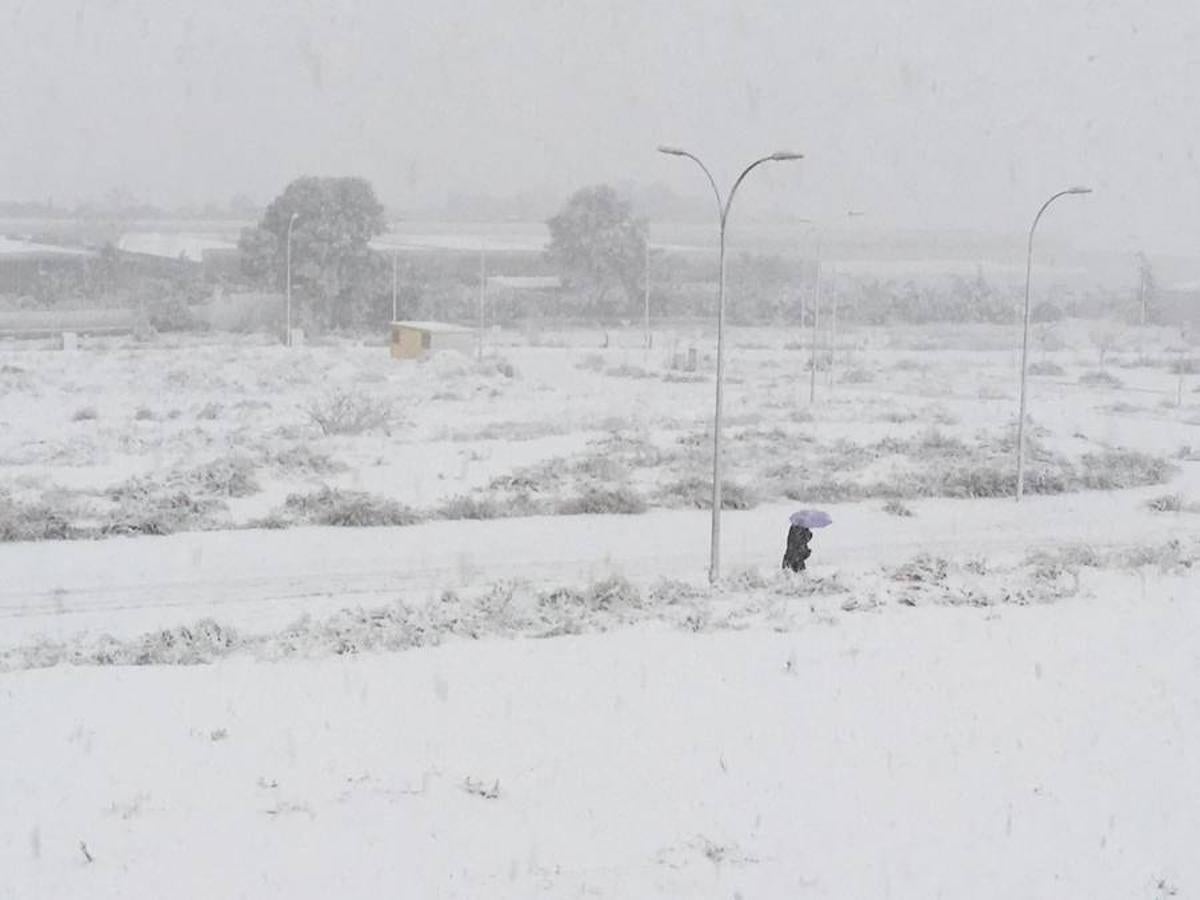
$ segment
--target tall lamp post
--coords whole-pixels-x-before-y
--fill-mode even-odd
[[[287,348],[292,348],[292,303],[291,280],[292,232],[294,224],[299,217],[299,212],[292,212],[288,224],[286,242],[286,343]]]
[[[720,576],[720,521],[722,500],[721,439],[724,369],[724,344],[726,257],[726,228],[729,211],[736,191],[746,177],[753,169],[766,162],[802,160],[802,154],[783,151],[758,159],[743,169],[724,200],[710,171],[697,156],[681,148],[660,145],[659,152],[669,155],[689,158],[702,169],[712,188],[717,206],[720,239],[719,250],[719,284],[717,330],[717,364],[713,434],[713,470],[709,580],[716,583]]]
[[[1034,234],[1040,219],[1050,205],[1059,198],[1066,195],[1079,195],[1091,193],[1091,188],[1076,186],[1056,193],[1046,200],[1035,217],[1029,232],[1027,252],[1027,272],[1025,286],[1023,313],[1019,412],[1017,436],[1017,472],[1016,501],[1019,503],[1023,496],[1024,484],[1024,467],[1025,449],[1024,434],[1027,399],[1027,363],[1030,322],[1030,292],[1032,259]]]

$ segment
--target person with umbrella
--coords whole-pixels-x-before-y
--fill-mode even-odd
[[[791,515],[789,519],[790,525],[782,567],[795,572],[806,570],[806,561],[811,555],[809,544],[813,536],[812,528],[825,527],[832,523],[831,517],[825,512],[818,510],[799,510]]]

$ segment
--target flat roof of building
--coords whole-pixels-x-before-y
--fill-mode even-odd
[[[390,326],[401,327],[433,333],[472,333],[475,329],[465,326],[449,323],[430,321],[393,321]]]
[[[25,240],[8,238],[0,235],[0,258],[10,259],[15,258],[87,257],[95,256],[95,252],[81,248],[64,247]]]
[[[121,236],[117,243],[117,249],[128,253],[172,259],[184,259],[194,262],[202,262],[206,251],[236,251],[236,244],[220,235],[192,233],[130,232]]]
[[[551,290],[563,287],[561,280],[558,276],[492,276],[487,278],[487,286],[492,287],[497,287],[515,290]]]

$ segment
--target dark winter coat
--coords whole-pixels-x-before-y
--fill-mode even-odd
[[[805,570],[805,561],[811,556],[811,550],[808,545],[813,535],[810,529],[798,525],[794,525],[789,528],[786,548],[781,567],[797,572]]]

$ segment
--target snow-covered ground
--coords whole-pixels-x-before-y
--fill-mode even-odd
[[[83,519],[104,521],[118,492],[134,477],[166,478],[189,467],[238,458],[254,466],[255,490],[225,498],[216,525],[244,525],[271,514],[289,494],[329,486],[386,496],[425,510],[529,466],[591,453],[607,434],[634,439],[678,459],[630,473],[633,485],[646,490],[678,476],[704,477],[712,389],[710,347],[702,334],[659,335],[654,351],[627,347],[641,332],[610,334],[612,346],[601,350],[598,331],[591,347],[501,347],[516,373],[508,378],[492,363],[444,357],[424,364],[396,363],[382,347],[343,342],[289,352],[256,339],[160,340],[147,345],[96,340],[78,354],[56,353],[14,341],[0,347],[0,491],[31,500],[49,495],[80,507]],[[817,404],[809,404],[807,337],[797,332],[746,329],[733,332],[726,401],[730,431],[727,477],[761,483],[764,468],[803,457],[806,443],[829,449],[841,441],[862,443],[936,432],[974,442],[980,432],[1000,435],[1014,421],[1016,378],[1010,333],[1000,328],[939,337],[938,333],[855,329],[842,335],[836,387],[817,377]],[[1030,409],[1048,446],[1073,456],[1118,445],[1172,457],[1184,446],[1196,446],[1200,409],[1193,378],[1185,381],[1181,404],[1164,333],[1125,339],[1127,350],[1110,352],[1106,372],[1116,384],[1080,383],[1098,372],[1097,353],[1086,333],[1062,332],[1060,350],[1035,352],[1035,360],[1060,366],[1063,374],[1032,379]],[[388,410],[387,426],[357,434],[323,434],[313,421],[314,408],[341,395]],[[700,351],[700,372],[675,372],[670,364],[693,345]],[[760,445],[757,455],[737,446],[739,428]],[[319,457],[311,464],[287,456],[299,450]]]
[[[0,681],[0,726],[7,760],[0,770],[0,897],[449,897],[789,897],[1160,898],[1190,895],[1200,883],[1200,768],[1194,764],[1200,726],[1200,612],[1194,596],[1131,588],[1033,607],[890,609],[872,614],[835,614],[784,634],[762,629],[689,635],[651,627],[547,640],[457,642],[400,654],[268,664],[236,660],[204,667],[61,668],[9,674]]]
[[[534,347],[509,334],[489,336],[511,366],[444,357],[421,364],[392,362],[382,347],[339,342],[289,352],[253,339],[94,341],[73,355],[22,343],[0,346],[0,509],[66,516],[93,538],[0,544],[0,898],[128,897],[527,896],[1166,898],[1199,890],[1200,603],[1200,410],[1193,378],[1170,373],[1174,335],[1130,330],[1103,366],[1087,325],[1065,324],[1034,353],[1050,372],[1031,380],[1036,441],[1081,473],[1086,455],[1122,448],[1173,465],[1136,489],[964,499],[876,492],[941,453],[986,473],[1015,413],[1015,358],[1005,329],[859,329],[847,333],[832,388],[821,373],[810,405],[805,334],[734,329],[727,396],[729,470],[755,496],[724,516],[724,584],[706,588],[709,513],[660,491],[664,483],[705,474],[712,381],[702,335],[660,335],[652,352],[635,348],[637,333],[540,335]],[[631,614],[594,609],[559,637],[532,639],[532,627],[461,628],[445,617],[402,651],[338,657],[319,624],[329,616],[405,625],[409,610],[516,584],[530,597],[572,597],[611,577],[641,593]],[[241,638],[203,666],[52,665],[111,636],[109,647],[208,618]],[[528,482],[545,508],[587,485],[631,490],[651,508],[631,515],[536,515],[465,521],[437,511],[453,498],[494,496],[497,483]],[[113,536],[103,524],[153,498],[213,489],[193,472],[198,463],[238,460],[250,480],[172,535]],[[288,518],[287,498],[326,487],[360,492],[417,509],[427,520],[401,527],[306,527]],[[841,476],[866,491],[859,500],[817,501],[836,521],[817,535],[807,578],[779,579],[786,520],[810,480],[830,492]],[[313,404],[341,391],[387,406],[389,418],[360,434],[321,434]],[[677,372],[674,353],[698,344],[699,372]]]

